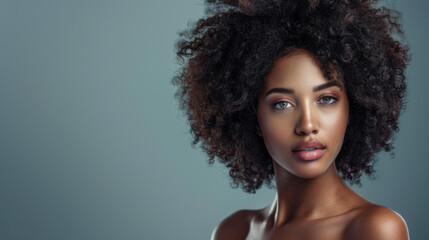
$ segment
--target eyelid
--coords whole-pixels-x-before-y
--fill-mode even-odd
[[[333,104],[337,102],[338,102],[338,97],[334,96],[335,95],[327,94],[329,95],[324,95],[320,97],[319,98],[317,102],[318,102],[319,104],[320,102],[323,98],[328,97],[334,100],[332,103],[322,103],[320,104],[323,104],[328,105]]]
[[[294,106],[290,101],[284,100],[278,100],[271,104],[271,106],[273,110],[277,110],[281,111],[287,109],[288,109]],[[276,105],[280,103],[284,103],[283,102],[291,105],[289,106],[291,107],[283,108],[276,108]]]

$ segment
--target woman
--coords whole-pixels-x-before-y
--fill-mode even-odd
[[[178,96],[190,122],[195,144],[200,144],[210,157],[210,163],[217,159],[228,167],[235,187],[241,186],[246,192],[253,193],[264,184],[275,186],[277,193],[273,202],[264,209],[238,211],[222,221],[212,234],[213,239],[409,239],[405,221],[394,211],[370,202],[351,190],[343,180],[359,184],[362,173],[372,175],[375,152],[392,150],[392,134],[398,130],[398,118],[403,105],[406,88],[404,72],[408,61],[408,47],[392,38],[393,33],[402,34],[396,12],[385,8],[377,8],[374,1],[329,0],[289,1],[258,1],[208,0],[207,18],[199,20],[193,28],[181,34],[183,38],[178,43],[178,55],[185,65],[173,81],[179,87]]]

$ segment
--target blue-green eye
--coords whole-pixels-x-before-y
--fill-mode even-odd
[[[319,101],[320,103],[325,104],[331,104],[337,101],[337,99],[331,96],[326,96],[322,97]]]
[[[281,109],[279,110],[286,109],[292,107],[292,104],[288,102],[284,101],[279,101],[281,102],[274,103],[273,106],[274,109]]]

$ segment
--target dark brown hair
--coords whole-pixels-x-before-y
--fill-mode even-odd
[[[404,36],[398,21],[399,12],[383,7],[376,7],[377,1],[351,0],[296,0],[292,1],[256,0],[239,1],[235,0],[207,0],[206,17],[197,21],[191,28],[182,32],[176,46],[178,59],[182,66],[172,82],[178,87],[176,95],[189,120],[194,146],[199,144],[208,154],[210,163],[217,159],[227,166],[235,187],[241,186],[246,192],[254,192],[264,183],[271,184],[273,176],[272,160],[266,149],[262,139],[257,134],[256,103],[264,85],[264,81],[274,62],[287,49],[303,48],[310,51],[320,60],[321,67],[328,79],[333,79],[333,69],[341,75],[348,94],[350,110],[349,123],[342,148],[335,161],[336,167],[342,178],[353,183],[359,183],[362,173],[370,175],[374,172],[373,166],[375,159],[374,154],[382,150],[391,151],[393,147],[391,140],[394,132],[398,131],[398,117],[404,105],[404,97],[406,93],[405,71],[409,58],[407,45],[394,39],[391,35]]]

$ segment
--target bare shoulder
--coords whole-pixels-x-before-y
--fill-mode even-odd
[[[408,240],[409,236],[407,226],[405,220],[399,214],[392,210],[388,208],[379,205],[371,204],[370,206],[364,208],[360,212],[350,223],[346,230],[345,234],[346,239],[355,239],[378,240],[384,239],[395,240]]]
[[[235,239],[233,240],[241,239],[245,239],[248,234],[250,227],[251,220],[257,211],[249,210],[241,210],[234,213],[223,220],[214,230],[211,237],[212,240],[217,240],[221,239],[224,240]]]

